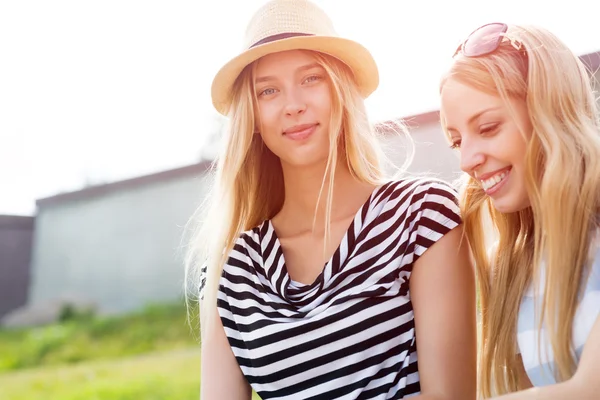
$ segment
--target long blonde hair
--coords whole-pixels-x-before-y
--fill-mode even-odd
[[[235,83],[233,100],[229,114],[229,126],[223,138],[223,148],[216,162],[214,183],[204,215],[196,217],[197,229],[191,240],[186,259],[186,300],[194,299],[198,289],[201,264],[207,265],[206,283],[204,290],[201,328],[210,320],[209,316],[215,310],[218,289],[223,267],[240,233],[257,226],[262,222],[275,216],[280,210],[284,201],[284,185],[280,161],[265,145],[257,131],[260,127],[257,110],[257,101],[254,88],[255,63],[248,66],[240,75]],[[325,228],[328,233],[333,194],[333,179],[338,161],[346,163],[352,175],[362,182],[378,185],[384,181],[385,159],[374,131],[371,127],[365,109],[364,100],[360,94],[351,71],[345,64],[330,56],[316,52],[311,52],[319,65],[324,68],[331,88],[332,102],[330,142],[327,166],[320,193],[326,192],[326,205]]]
[[[538,324],[544,323],[548,333],[556,365],[555,378],[562,382],[572,376],[576,368],[572,343],[572,329],[580,288],[586,277],[590,233],[596,219],[600,198],[600,127],[598,110],[587,71],[578,58],[559,39],[544,29],[528,26],[511,26],[499,49],[489,55],[473,58],[458,56],[442,81],[441,86],[449,79],[457,80],[474,88],[501,97],[510,109],[509,98],[525,99],[533,131],[527,144],[525,175],[531,207],[513,214],[503,214],[495,210],[489,198],[475,179],[469,177],[461,195],[461,206],[465,227],[477,268],[481,318],[481,335],[479,369],[479,390],[484,397],[515,391],[524,388],[517,373],[517,320],[520,303],[526,289],[531,283],[536,288],[545,288],[541,303]],[[496,251],[491,255],[485,250],[491,235],[498,238]],[[545,260],[544,274],[540,274],[540,261]],[[493,227],[491,232],[485,218]]]

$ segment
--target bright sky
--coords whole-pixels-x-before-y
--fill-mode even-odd
[[[125,0],[84,1],[80,0],[20,0],[0,2],[0,214],[33,214],[35,199],[81,188],[86,183],[109,182],[197,162],[207,133],[214,129],[215,113],[210,102],[210,83],[217,69],[240,49],[242,35],[250,15],[264,0],[179,1]],[[438,80],[457,44],[478,25],[493,21],[539,24],[553,31],[579,54],[600,50],[599,6],[597,0],[573,0],[554,4],[539,0],[516,0],[490,1],[476,0],[424,1],[358,0],[316,0],[332,18],[339,33],[359,41],[371,50],[380,67],[380,89],[366,102],[373,120],[404,116],[438,108],[437,88]]]

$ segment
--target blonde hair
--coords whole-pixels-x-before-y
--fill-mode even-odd
[[[547,328],[556,366],[555,378],[562,382],[572,376],[576,368],[572,343],[572,325],[577,306],[580,286],[585,280],[588,249],[599,206],[600,158],[599,115],[589,76],[580,60],[559,39],[544,29],[528,26],[511,26],[498,50],[488,55],[474,58],[458,56],[442,81],[441,86],[450,78],[482,91],[500,96],[510,109],[509,98],[523,99],[526,103],[533,131],[527,146],[525,165],[526,185],[531,207],[519,212],[504,214],[496,210],[476,179],[469,178],[461,197],[461,206],[465,227],[477,268],[481,316],[481,337],[479,363],[479,390],[484,397],[515,391],[523,388],[517,373],[517,318],[521,300],[529,284],[544,288],[538,324],[544,323]],[[498,237],[497,250],[490,256],[486,250],[486,242],[490,243],[490,235]],[[545,278],[540,272],[540,260],[545,259]],[[485,218],[491,221],[492,231],[486,225]]]
[[[235,84],[229,115],[230,124],[223,138],[224,147],[216,162],[215,180],[206,209],[206,217],[201,219],[191,240],[186,262],[186,299],[193,299],[198,289],[201,263],[206,263],[207,273],[201,317],[203,328],[214,312],[222,269],[239,235],[276,215],[280,210],[284,201],[283,176],[279,159],[266,147],[256,129],[260,129],[254,85],[255,63],[248,66],[240,75]],[[325,189],[326,198],[325,233],[329,232],[334,172],[339,161],[345,163],[353,176],[361,182],[378,185],[384,182],[385,157],[367,117],[364,103],[349,67],[333,57],[317,52],[310,52],[326,72],[332,95],[332,107],[330,125],[330,144],[326,171],[323,179],[319,201]]]

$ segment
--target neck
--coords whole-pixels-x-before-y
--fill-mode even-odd
[[[329,176],[325,177],[326,163],[313,166],[301,167],[290,166],[282,163],[285,191],[285,200],[278,219],[284,219],[297,226],[311,227],[316,218],[316,227],[321,226],[326,214],[327,200],[330,185]],[[351,174],[346,163],[340,159],[337,163],[334,175],[333,192],[334,196],[331,213],[332,220],[356,213],[357,204],[362,204],[373,189],[372,185],[360,182]],[[346,199],[343,203],[340,199]]]

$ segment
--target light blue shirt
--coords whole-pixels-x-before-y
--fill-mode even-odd
[[[533,287],[530,287],[523,297],[520,307],[517,326],[518,332],[517,342],[526,372],[533,386],[543,386],[556,383],[554,375],[554,357],[546,330],[543,328],[541,333],[538,325],[539,313],[533,308],[541,305],[543,286],[539,289],[538,301],[535,301]],[[578,363],[585,343],[597,318],[600,314],[600,248],[595,241],[591,253],[594,258],[587,284],[583,290],[581,300],[576,312],[573,323],[573,341],[577,363]]]

